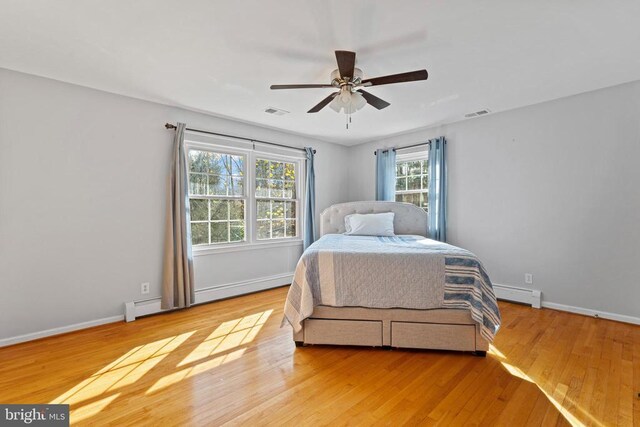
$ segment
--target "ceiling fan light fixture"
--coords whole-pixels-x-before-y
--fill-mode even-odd
[[[363,108],[367,103],[364,97],[358,92],[351,92],[350,88],[345,86],[341,90],[340,94],[334,97],[333,101],[329,105],[331,109],[338,113],[342,112],[345,114],[350,115]]]
[[[330,108],[337,113],[341,113],[340,112],[343,106],[341,102],[340,101],[340,97],[336,96],[333,100],[329,105]]]
[[[358,92],[353,92],[351,96],[352,96],[352,101],[354,104],[356,111],[357,111],[363,108],[367,103],[366,99]]]

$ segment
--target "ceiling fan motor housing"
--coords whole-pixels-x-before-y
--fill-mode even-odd
[[[336,69],[331,73],[330,77],[332,86],[339,87],[349,86],[349,88],[352,92],[355,91],[355,87],[361,83],[363,75],[362,70],[358,68],[354,68],[353,76],[349,77],[349,76],[342,78],[338,69]]]

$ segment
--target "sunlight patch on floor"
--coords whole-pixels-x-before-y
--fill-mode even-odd
[[[219,326],[200,344],[187,356],[178,364],[179,367],[187,365],[212,356],[218,354],[228,351],[253,341],[263,326],[271,315],[273,311],[272,309],[262,312],[225,322]]]
[[[548,391],[537,381],[515,365],[507,363],[508,357],[492,344],[490,344],[488,353],[496,357],[502,365],[510,374],[533,384],[544,394],[547,399],[570,424],[575,427],[584,427],[586,424],[577,417],[588,420],[588,424],[600,427],[605,425],[589,413],[581,408],[570,399],[566,395],[569,389],[568,385],[560,383],[556,384],[552,394]],[[575,415],[562,404],[566,401],[573,405],[576,412]]]
[[[177,367],[190,366],[172,373],[161,378],[148,389],[146,394],[152,394],[179,382],[211,370],[226,363],[239,359],[245,352],[247,348],[237,348],[253,341],[273,312],[273,310],[268,310],[224,322],[217,327],[212,333],[178,364]]]
[[[199,363],[192,367],[181,370],[165,376],[160,379],[149,388],[145,393],[147,395],[157,392],[182,381],[211,370],[226,363],[239,359],[244,353],[246,349],[243,348],[227,354]]]
[[[138,380],[190,337],[196,331],[193,331],[135,347],[113,362],[101,369],[66,392],[51,401],[52,404],[75,404],[92,399],[105,393],[133,383]]]
[[[50,403],[71,404],[74,421],[89,418],[101,411],[118,397],[119,392],[100,399],[100,397],[137,382],[198,331],[192,331],[162,339],[133,348],[117,359],[102,368],[64,393],[54,399]],[[246,350],[237,348],[253,341],[274,310],[267,310],[222,323],[174,368],[200,362],[192,366],[176,371],[156,381],[146,393],[152,393],[184,379],[189,378],[241,357]]]
[[[538,386],[538,388],[542,391],[549,401],[560,413],[572,426],[577,427],[584,427],[585,425],[560,403],[550,394],[545,391],[542,387]],[[556,388],[556,395],[564,397],[568,388],[565,384],[559,384]],[[594,420],[596,426],[601,426],[602,424]]]
[[[571,425],[575,427],[585,427],[584,423],[580,421],[577,417],[564,407],[558,400],[563,401],[567,391],[567,386],[563,384],[558,384],[553,395],[544,390],[538,383],[517,367],[503,361],[501,363],[503,366],[510,374],[529,382],[537,386],[539,390],[543,393],[548,400]],[[590,417],[594,424],[599,426],[603,425],[588,414],[584,414]]]
[[[505,359],[506,361],[506,356],[492,344],[490,344],[489,347],[488,354],[492,355],[501,359]]]
[[[533,380],[521,370],[518,368],[510,364],[505,362],[501,362],[501,363],[510,374],[520,378],[531,383],[535,383],[535,381]]]
[[[100,412],[105,408],[117,398],[119,397],[120,393],[115,393],[115,394],[99,400],[90,403],[70,411],[70,421],[74,423],[85,420],[94,416]]]

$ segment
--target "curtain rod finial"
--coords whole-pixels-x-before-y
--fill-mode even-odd
[[[170,123],[166,123],[165,126],[166,129],[176,129],[176,126]]]

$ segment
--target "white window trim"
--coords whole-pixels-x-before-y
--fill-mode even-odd
[[[240,242],[236,242],[223,244],[201,245],[193,247],[193,256],[195,257],[219,253],[239,252],[246,251],[267,249],[285,247],[294,247],[303,245],[303,240],[296,238],[287,238],[285,239],[271,239],[275,241],[260,241],[256,243]]]
[[[187,134],[185,138],[185,150],[198,149],[224,154],[239,155],[245,157],[245,184],[244,188],[245,212],[245,241],[192,246],[193,256],[198,256],[210,254],[292,246],[301,246],[303,242],[303,231],[305,223],[303,204],[305,199],[303,179],[306,175],[305,162],[306,156],[297,150],[292,150],[291,154],[283,154],[287,150],[278,149],[270,150],[263,147],[253,147],[251,143],[243,142],[230,138]],[[257,235],[257,204],[255,194],[255,172],[256,160],[259,157],[263,159],[295,163],[297,177],[296,182],[296,228],[297,236],[258,240]]]
[[[418,152],[397,153],[396,158],[396,163],[399,162],[403,162],[421,160],[427,160],[428,158],[428,152],[423,149]]]

